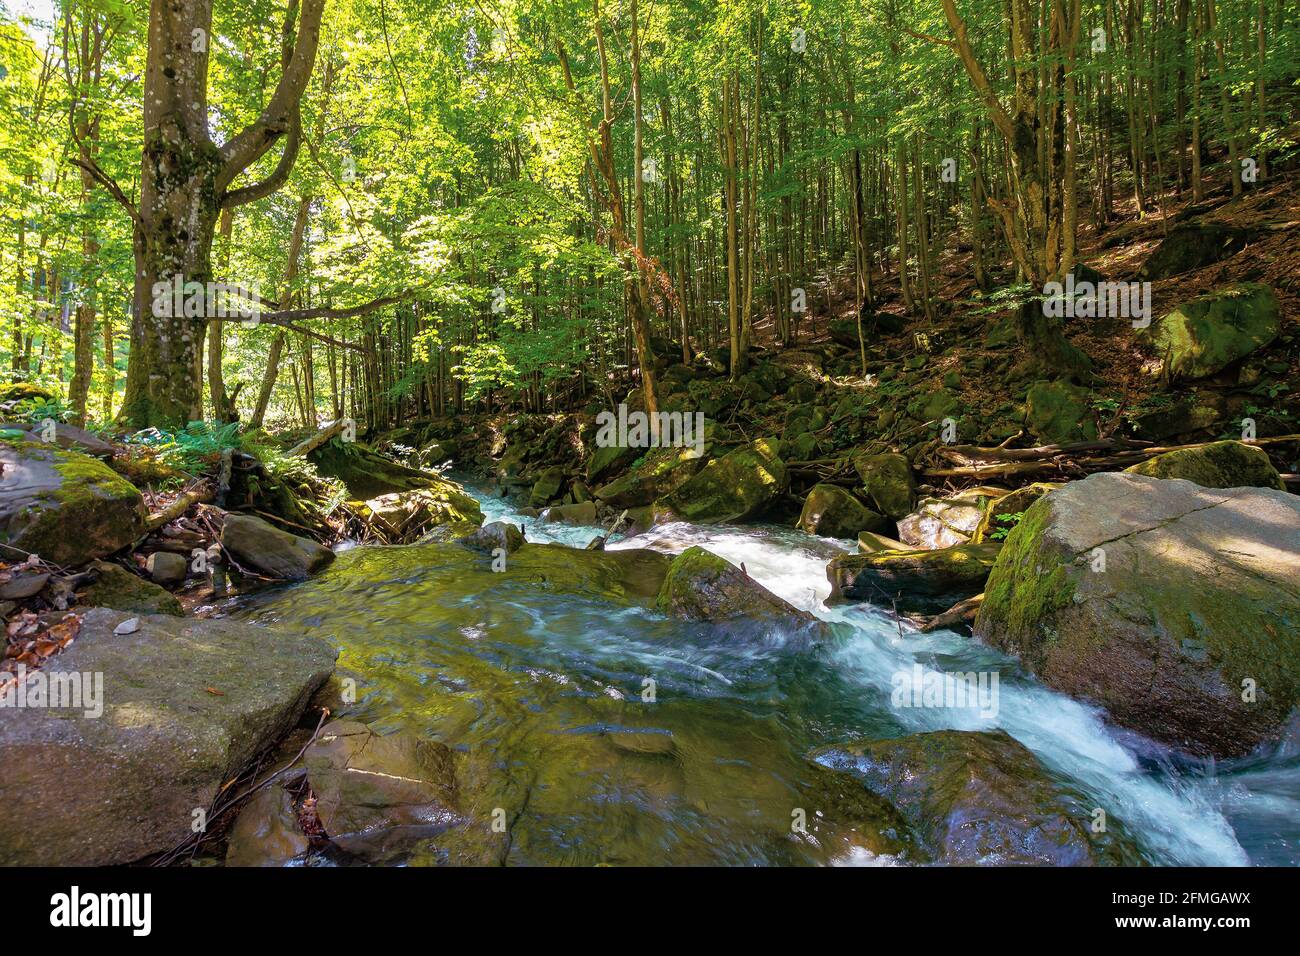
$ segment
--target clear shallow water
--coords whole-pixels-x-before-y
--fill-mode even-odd
[[[791,811],[830,800],[822,773],[805,758],[812,748],[836,742],[946,728],[1006,730],[1132,834],[1151,863],[1203,865],[1294,864],[1300,861],[1300,756],[1208,768],[1172,762],[1158,746],[1106,726],[1099,711],[1048,690],[1021,672],[1015,661],[955,633],[915,634],[866,604],[826,608],[825,562],[849,543],[813,538],[780,527],[708,528],[677,524],[609,544],[609,550],[650,547],[670,554],[698,544],[737,564],[775,593],[831,623],[834,638],[820,647],[729,640],[708,627],[667,620],[653,611],[548,583],[548,573],[495,576],[487,565],[450,568],[428,548],[357,548],[312,582],[258,595],[237,614],[255,621],[314,632],[340,646],[340,666],[358,674],[366,722],[433,735],[467,753],[476,813],[503,806],[512,820],[508,860],[520,863],[890,863],[892,856],[858,834],[811,827],[811,836],[791,835]],[[924,670],[998,672],[997,714],[955,708],[898,708],[891,705],[894,674]],[[601,530],[543,523],[521,517],[500,499],[480,498],[486,519],[524,524],[529,541],[584,547]],[[654,681],[654,703],[642,701],[648,680]]]

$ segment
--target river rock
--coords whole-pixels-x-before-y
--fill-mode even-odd
[[[1277,337],[1280,327],[1280,304],[1274,291],[1266,284],[1253,282],[1226,286],[1178,305],[1138,334],[1162,360],[1162,373],[1168,380],[1201,378],[1212,375],[1270,343]]]
[[[183,617],[183,607],[175,596],[160,586],[144,579],[116,564],[96,560],[90,567],[96,576],[95,580],[80,592],[80,601],[87,606],[108,608],[121,611],[130,611],[147,614],[164,614]]]
[[[296,724],[313,692],[323,683],[334,667],[335,651],[320,640],[223,621],[140,614],[134,632],[117,634],[115,629],[133,615],[101,608],[86,612],[78,638],[47,668],[58,673],[102,674],[102,717],[84,717],[84,709],[0,709],[0,752],[4,752],[5,772],[0,777],[0,865],[96,866],[128,863],[170,848],[190,837],[194,808],[207,808],[225,783]]]
[[[772,626],[810,630],[820,633],[825,625],[812,615],[795,607],[771,592],[730,562],[698,546],[692,546],[674,558],[655,603],[662,613],[687,620],[748,625],[752,623],[761,628]]]
[[[1285,491],[1286,487],[1265,451],[1261,448],[1236,441],[1227,440],[1198,447],[1173,450],[1126,469],[1126,472],[1155,478],[1184,479],[1207,488],[1222,488],[1249,487],[1274,488]]]
[[[705,524],[740,521],[754,516],[786,490],[788,483],[787,471],[781,456],[784,447],[778,439],[759,439],[710,462],[663,501],[667,508],[685,520]]]
[[[865,493],[875,505],[875,510],[896,521],[905,517],[912,511],[915,503],[915,484],[911,464],[905,456],[895,453],[855,457],[853,464],[861,479]]]
[[[328,837],[336,845],[359,857],[381,863],[397,841],[427,838],[461,822],[457,807],[457,792],[453,754],[446,745],[403,732],[380,736],[360,722],[346,720],[330,722],[302,757],[311,787],[317,798],[317,814]]]
[[[1054,779],[1031,752],[1003,731],[981,732],[946,730],[887,740],[868,740],[822,748],[813,755],[819,763],[857,777],[870,790],[888,799],[909,823],[923,850],[935,863],[946,865],[1049,865],[1053,866],[1130,865],[1139,862],[1135,850],[1123,835],[1118,821],[1109,817],[1106,833],[1092,834],[1093,806],[1082,794]]]
[[[542,471],[535,481],[531,490],[529,503],[532,507],[540,508],[559,496],[560,492],[564,485],[565,475],[564,469],[559,465],[548,467]]]
[[[1069,484],[1034,503],[1009,537],[991,572],[975,633],[1003,651],[1015,654],[1050,686],[1104,706],[1116,722],[1198,755],[1237,756],[1280,733],[1300,694],[1300,498],[1272,489],[1240,488],[1214,491],[1185,481],[1105,472]]]
[[[221,533],[221,543],[240,564],[272,577],[294,580],[304,579],[330,563],[334,558],[333,552],[312,540],[287,533],[256,517],[232,513],[226,516]]]
[[[883,532],[889,525],[889,520],[868,508],[847,491],[833,484],[821,483],[813,487],[806,498],[796,526],[807,533],[834,538],[853,538],[861,532]]]
[[[647,505],[675,491],[699,471],[704,463],[704,452],[693,447],[655,449],[624,475],[596,489],[593,496],[610,508],[621,509]]]
[[[146,516],[142,496],[136,488],[99,461],[88,456],[49,445],[19,441],[0,441],[0,543],[36,554],[58,565],[76,566],[121,549],[143,535]]]
[[[255,793],[241,809],[229,836],[226,860],[226,866],[249,867],[272,867],[283,866],[304,854],[309,849],[309,841],[298,823],[291,795],[282,787],[272,783]]]
[[[828,563],[826,574],[832,586],[831,598],[874,603],[904,613],[934,614],[945,611],[957,603],[982,591],[1000,548],[1000,543],[992,542],[985,544],[966,544],[935,550],[877,551],[873,553],[838,555]]]
[[[898,538],[912,548],[927,549],[943,549],[970,542],[990,503],[1008,494],[1004,489],[979,487],[965,490],[949,498],[943,499],[926,498],[922,500],[918,510],[898,522]]]
[[[525,543],[524,532],[518,527],[502,520],[485,524],[470,534],[458,539],[461,545],[476,550],[490,552],[500,549],[508,553],[515,551]]]
[[[540,520],[544,523],[559,523],[590,526],[597,524],[597,511],[596,504],[590,500],[585,502],[563,505],[555,505],[543,510],[540,515]]]
[[[146,565],[146,570],[153,582],[162,586],[175,586],[184,582],[188,572],[188,562],[183,555],[162,551],[149,554]]]

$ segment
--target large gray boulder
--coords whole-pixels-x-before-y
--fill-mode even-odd
[[[36,554],[56,564],[74,566],[114,553],[143,535],[146,515],[142,497],[135,487],[95,458],[51,445],[19,440],[0,442],[0,543]]]
[[[1103,705],[1117,722],[1195,754],[1238,756],[1279,733],[1300,696],[1300,498],[1277,490],[1254,488],[1211,490],[1188,482],[1104,472],[1067,485],[1036,501],[1008,537],[990,575],[974,633],[998,648],[1017,655],[1050,686]]]
[[[168,849],[191,837],[195,809],[208,810],[222,786],[296,725],[312,695],[334,669],[335,651],[322,641],[224,621],[181,619],[165,615],[139,616],[103,609],[86,613],[78,639],[46,664],[44,674],[102,674],[102,716],[86,716],[86,700],[76,709],[0,709],[0,750],[4,755],[4,773],[0,775],[0,865],[103,865],[128,863]]]
[[[1275,292],[1267,284],[1251,282],[1226,286],[1181,303],[1139,334],[1163,361],[1163,373],[1169,379],[1197,379],[1212,375],[1272,342],[1280,332],[1281,307]]]
[[[333,552],[313,540],[289,534],[256,517],[232,513],[225,517],[221,534],[221,544],[242,565],[269,576],[291,580],[302,580],[329,564],[334,558]]]

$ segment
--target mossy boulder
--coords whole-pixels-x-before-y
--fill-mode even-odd
[[[659,498],[670,494],[692,477],[704,465],[704,449],[667,447],[651,450],[646,456],[624,475],[594,490],[594,497],[608,507],[619,509],[649,505]]]
[[[746,632],[797,630],[822,635],[825,625],[812,615],[793,606],[768,590],[730,562],[698,546],[692,546],[673,559],[656,600],[656,605],[661,612],[681,619],[735,625]]]
[[[95,560],[90,567],[96,576],[94,581],[80,592],[80,600],[84,605],[149,614],[165,614],[183,617],[183,607],[175,596],[159,585],[144,579],[117,564]]]
[[[320,474],[341,480],[352,496],[360,501],[396,492],[427,487],[439,481],[438,476],[399,464],[360,442],[348,442],[334,439],[309,453],[308,457]]]
[[[955,604],[982,591],[1001,546],[999,542],[967,544],[937,550],[875,551],[869,553],[838,555],[828,563],[826,573],[832,587],[831,599],[869,602],[904,613],[934,614],[946,610]]]
[[[1134,865],[1141,859],[1118,821],[1108,818],[1106,832],[1092,833],[1093,803],[1078,791],[1054,778],[1029,750],[1002,730],[987,732],[945,730],[893,739],[859,741],[820,749],[813,756],[819,763],[859,779],[866,788],[890,801],[908,823],[920,849],[933,862],[946,865],[1046,865],[1055,866]]]
[[[55,446],[25,441],[0,441],[0,542],[38,555],[56,564],[74,566],[116,552],[143,535],[146,515],[142,496],[136,488],[97,459]]]
[[[788,485],[788,474],[782,458],[783,443],[771,438],[754,441],[710,462],[671,494],[662,499],[662,505],[684,520],[705,524],[740,521],[754,516],[785,492]]]
[[[101,717],[85,717],[84,710],[0,708],[0,752],[4,753],[5,771],[0,777],[0,865],[95,866],[130,863],[172,848],[192,835],[193,810],[210,806],[236,776],[297,724],[313,694],[334,669],[335,651],[318,638],[222,621],[133,614],[99,608],[86,612],[78,638],[58,656],[59,671],[102,675]],[[135,629],[115,634],[116,628],[135,616]]]
[[[53,401],[56,397],[54,393],[45,387],[29,382],[0,383],[0,405],[29,401]]]
[[[1091,413],[1090,394],[1087,389],[1062,381],[1036,383],[1029,388],[1026,398],[1026,424],[1036,438],[1045,444],[1054,444],[1096,440],[1097,436],[1096,424]]]
[[[1227,418],[1227,404],[1223,396],[1217,392],[1206,390],[1184,395],[1161,407],[1153,408],[1137,415],[1132,422],[1133,431],[1138,438],[1158,442],[1197,432],[1213,429]]]
[[[1141,280],[1156,281],[1172,277],[1197,268],[1215,263],[1244,249],[1249,239],[1248,231],[1228,224],[1187,222],[1176,225],[1151,253],[1137,274]]]
[[[868,508],[847,491],[833,484],[822,483],[813,487],[806,498],[796,527],[807,533],[831,538],[854,538],[861,532],[883,532],[889,525],[889,520]]]
[[[562,466],[555,465],[543,469],[534,482],[530,492],[529,503],[531,507],[539,508],[544,506],[559,496],[563,488],[565,480],[565,472]]]
[[[1197,447],[1173,450],[1125,469],[1128,473],[1166,479],[1184,479],[1207,488],[1259,487],[1286,490],[1285,485],[1263,448],[1229,440]]]
[[[1212,490],[1188,482],[1103,472],[1069,484],[1034,503],[1008,537],[990,575],[974,633],[1004,652],[1015,654],[1051,687],[1104,706],[1116,722],[1195,754],[1238,756],[1280,733],[1300,694],[1300,498],[1272,489],[1244,488]]]
[[[862,482],[864,492],[874,504],[876,511],[894,520],[902,519],[912,511],[916,500],[915,482],[910,462],[904,455],[893,453],[857,456],[852,462]]]
[[[1035,482],[992,500],[988,504],[970,539],[972,543],[1005,538],[1025,511],[1042,496],[1063,486],[1061,482]]]
[[[1280,304],[1274,291],[1267,284],[1252,282],[1227,286],[1180,304],[1140,333],[1141,339],[1148,343],[1162,361],[1162,372],[1167,379],[1197,379],[1212,375],[1272,342],[1278,335],[1280,327]]]

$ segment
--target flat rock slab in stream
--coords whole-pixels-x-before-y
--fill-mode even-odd
[[[195,809],[207,809],[222,786],[296,724],[312,695],[334,668],[335,651],[320,640],[222,621],[184,619],[163,615],[138,616],[137,630],[117,635],[114,630],[133,615],[95,608],[85,615],[79,637],[63,652],[46,663],[45,674],[99,675],[101,717],[85,716],[85,702],[79,709],[0,709],[0,750],[4,755],[4,773],[0,777],[0,865],[102,865],[128,863],[168,849],[190,837]]]
[[[381,736],[362,723],[347,720],[330,722],[303,756],[309,782],[317,798],[317,814],[331,842],[348,852],[379,863],[401,842],[431,837],[461,822],[457,807],[455,768],[452,752],[443,744],[404,732]]]
[[[974,632],[989,643],[1017,656],[1051,687],[1103,705],[1114,720],[1156,739],[1199,754],[1236,757],[1279,734],[1300,697],[1300,498],[1277,490],[1254,488],[1210,490],[1188,482],[1103,472],[1069,484],[1036,501],[1008,537],[990,575]]]
[[[1139,862],[1138,854],[1124,836],[1117,820],[1110,819],[1104,832],[1092,833],[1093,807],[1080,793],[1054,780],[1028,749],[1001,730],[992,732],[941,731],[888,740],[862,741],[822,748],[813,755],[819,764],[856,776],[871,791],[889,800],[909,823],[924,852],[938,863],[949,865],[1131,865]]]
[[[130,544],[144,533],[145,511],[142,495],[135,487],[96,459],[50,445],[20,441],[0,441],[0,543],[36,554],[55,564],[75,566],[94,558],[106,556]]]

